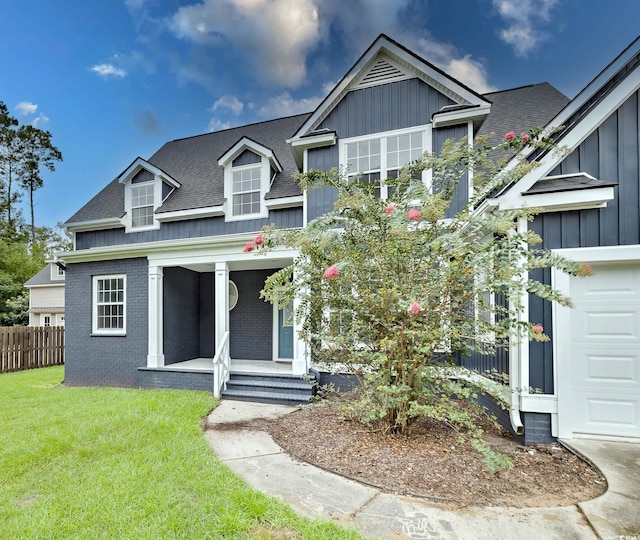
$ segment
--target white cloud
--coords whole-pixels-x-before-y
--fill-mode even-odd
[[[131,10],[139,10],[144,5],[145,1],[146,0],[124,0],[125,6]]]
[[[43,129],[49,124],[49,120],[50,120],[47,116],[42,113],[40,113],[37,117],[32,120],[31,125],[36,128]]]
[[[214,105],[212,106],[211,111],[214,112],[221,110],[229,110],[236,116],[242,113],[244,107],[243,103],[238,100],[235,96],[229,95],[224,95],[215,101]]]
[[[232,126],[230,122],[224,122],[217,118],[213,117],[210,121],[208,125],[208,131],[210,132],[223,130],[228,129]]]
[[[102,64],[98,64],[91,67],[90,70],[105,78],[113,76],[123,78],[128,74],[125,70],[118,68],[111,64],[104,63]]]
[[[268,98],[264,104],[258,108],[258,112],[262,117],[269,118],[283,117],[303,113],[312,112],[324,97],[315,97],[296,99],[291,96],[288,92],[284,92],[278,95]]]
[[[18,114],[26,116],[35,114],[38,107],[38,105],[30,102],[21,102],[16,105],[16,109]]]
[[[240,50],[259,78],[268,83],[292,87],[300,86],[306,79],[306,55],[319,41],[319,21],[316,0],[205,0],[201,3],[179,8],[171,18],[170,27],[177,37],[196,43],[228,43]]]
[[[513,47],[516,55],[521,57],[525,56],[538,45],[546,40],[548,35],[538,27],[550,21],[550,12],[557,3],[557,0],[538,0],[534,2],[523,2],[519,0],[493,0],[493,5],[505,22],[507,26],[499,32],[499,36],[504,42]]]

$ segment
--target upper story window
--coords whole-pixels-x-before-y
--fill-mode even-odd
[[[131,224],[132,228],[146,227],[153,226],[154,221],[153,218],[155,198],[154,197],[154,183],[146,183],[141,185],[133,184],[131,187]]]
[[[246,219],[267,218],[269,213],[265,198],[275,177],[282,169],[272,150],[244,136],[218,160],[218,165],[224,167],[225,191],[225,220],[230,221]]]
[[[340,146],[340,162],[347,167],[347,177],[364,183],[374,184],[376,197],[386,199],[390,194],[390,187],[385,184],[384,180],[388,178],[396,178],[404,165],[416,159],[426,150],[431,150],[431,133],[430,126],[422,126],[414,128],[355,138],[343,139]],[[423,180],[427,180],[426,175]]]
[[[124,206],[125,213],[121,221],[125,226],[125,232],[136,232],[146,230],[156,229],[160,228],[160,223],[156,218],[155,211],[161,206],[163,202],[180,184],[165,172],[142,159],[138,158],[120,175],[119,180],[124,186]]]
[[[262,164],[255,166],[247,166],[239,168],[233,168],[232,173],[232,212],[233,216],[239,216],[257,214],[261,213],[262,185]]]

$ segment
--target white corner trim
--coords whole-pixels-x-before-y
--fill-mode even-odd
[[[273,199],[265,199],[264,203],[269,210],[278,209],[294,207],[302,206],[304,202],[304,198],[302,194],[297,196],[289,197],[284,197]]]
[[[485,118],[490,113],[491,105],[482,105],[451,111],[436,112],[432,116],[433,127],[437,128],[465,123],[469,120],[473,120]]]
[[[185,220],[220,216],[224,216],[224,205],[216,206],[184,210],[156,213],[156,220],[160,222],[178,221]]]

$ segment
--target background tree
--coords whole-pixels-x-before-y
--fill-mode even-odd
[[[15,231],[15,216],[14,206],[19,202],[20,194],[13,191],[13,185],[19,165],[22,160],[22,144],[17,132],[18,121],[10,115],[5,104],[0,101],[0,213],[3,237],[11,236]]]
[[[315,362],[323,363],[331,370],[350,370],[361,382],[358,400],[347,407],[344,413],[367,424],[405,436],[416,419],[425,416],[447,424],[469,439],[493,470],[505,464],[485,444],[471,412],[456,399],[468,397],[479,388],[459,377],[453,369],[455,356],[475,350],[486,353],[508,345],[510,339],[547,339],[540,325],[519,322],[523,295],[530,293],[567,305],[571,301],[546,285],[522,278],[530,269],[553,266],[575,275],[587,273],[583,265],[577,265],[546,251],[531,249],[542,240],[535,233],[518,231],[517,219],[533,217],[529,210],[498,211],[475,215],[469,205],[451,219],[445,219],[458,185],[470,168],[476,173],[478,197],[528,173],[537,163],[524,160],[508,170],[490,161],[489,154],[497,149],[515,151],[527,143],[547,148],[551,142],[537,132],[516,137],[511,134],[495,148],[482,138],[470,149],[467,140],[446,142],[439,156],[426,155],[402,171],[399,179],[387,181],[393,186],[390,201],[377,200],[372,186],[350,181],[338,171],[312,171],[299,177],[303,190],[327,185],[337,189],[338,198],[333,211],[312,221],[305,229],[297,231],[267,230],[266,239],[256,238],[253,243],[260,250],[288,244],[301,252],[292,265],[268,278],[262,296],[285,306],[297,296],[300,303],[296,315],[302,322],[301,337],[311,349]],[[422,182],[422,171],[430,169],[434,190]],[[493,302],[492,297],[505,298],[506,302]]]
[[[29,194],[31,238],[31,243],[35,246],[36,234],[34,204],[34,192],[44,185],[40,172],[42,167],[51,171],[55,171],[55,161],[62,161],[62,154],[51,142],[51,133],[34,127],[30,125],[21,125],[18,130],[18,136],[22,150],[22,154],[18,174],[21,186]]]

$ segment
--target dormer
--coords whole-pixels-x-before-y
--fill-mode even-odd
[[[120,183],[124,184],[124,205],[125,213],[122,219],[126,233],[157,229],[161,226],[155,214],[155,212],[175,189],[179,188],[180,184],[169,175],[141,158],[137,158],[118,178]]]
[[[265,201],[265,196],[268,192],[276,175],[282,171],[282,167],[272,150],[247,137],[243,137],[223,155],[218,159],[218,165],[224,168],[225,221],[266,218],[269,210]]]

